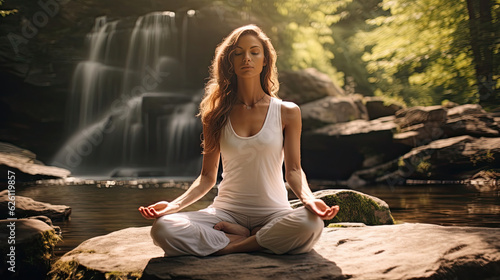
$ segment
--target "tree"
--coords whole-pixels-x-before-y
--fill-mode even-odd
[[[481,104],[488,107],[492,105],[498,105],[498,99],[496,83],[499,74],[495,75],[494,62],[499,59],[495,57],[495,47],[498,56],[498,43],[494,41],[498,38],[492,14],[494,4],[492,0],[466,0],[469,19],[469,27],[476,74],[477,86]]]
[[[424,105],[439,104],[442,100],[447,99],[459,103],[477,103],[479,99],[475,85],[476,84],[470,34],[467,27],[468,21],[468,14],[465,0],[450,1],[446,0],[382,0],[382,8],[391,13],[386,16],[382,16],[366,21],[377,28],[370,31],[358,33],[357,40],[366,50],[363,58],[367,63],[367,69],[372,74],[371,80],[377,87],[376,94],[387,95],[404,100],[408,105]]]
[[[368,63],[361,59],[365,49],[354,41],[357,33],[367,31],[374,28],[367,24],[366,20],[381,16],[388,12],[383,11],[379,6],[382,0],[355,0],[340,8],[335,12],[336,22],[331,27],[333,39],[335,43],[331,49],[334,55],[332,60],[332,64],[335,68],[344,73],[345,85],[352,84],[353,91],[366,95],[372,95],[375,89],[373,84],[369,82],[370,75],[367,70],[366,65]]]

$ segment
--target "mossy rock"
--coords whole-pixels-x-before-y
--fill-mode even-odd
[[[363,223],[367,225],[387,225],[394,224],[395,222],[391,214],[388,204],[384,201],[380,199],[357,191],[349,190],[338,190],[331,189],[314,192],[315,197],[323,200],[329,206],[339,205],[340,209],[339,213],[331,220],[325,220],[325,226],[327,226],[331,223],[337,223],[350,222]],[[304,205],[298,200],[289,201],[293,209]]]
[[[0,251],[6,252],[3,256],[2,261],[5,265],[0,271],[0,279],[5,276],[9,279],[29,279],[33,280],[40,279],[45,279],[47,273],[50,269],[52,259],[55,246],[61,239],[52,227],[42,221],[35,219],[20,219],[16,220],[0,220],[1,229],[0,234],[1,239],[5,241],[0,244]],[[7,255],[11,250],[11,245],[16,250],[13,250],[15,265],[14,272],[8,269],[12,265],[7,262],[12,258]],[[8,244],[8,236],[15,236],[15,244]],[[12,235],[9,227],[13,222],[15,225],[15,235]]]
[[[90,280],[134,280],[141,279],[142,273],[152,258],[164,257],[164,251],[153,243],[150,234],[151,226],[148,227],[128,228],[113,232],[106,235],[94,237],[83,242],[74,249],[67,253],[54,263],[51,270],[46,279],[51,280],[69,279]]]

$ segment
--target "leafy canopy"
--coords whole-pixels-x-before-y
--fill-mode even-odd
[[[477,91],[475,87],[475,75],[467,23],[468,18],[465,0],[450,1],[446,0],[382,0],[382,8],[391,14],[377,17],[366,21],[377,28],[370,31],[357,34],[357,40],[368,50],[362,57],[367,63],[367,69],[373,76],[369,80],[377,85],[376,94],[402,98],[408,105],[428,105],[440,103],[445,98],[459,103],[478,102]]]

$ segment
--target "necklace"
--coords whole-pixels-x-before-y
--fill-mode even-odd
[[[250,110],[251,110],[253,106],[254,106],[262,100],[266,95],[265,93],[260,99],[253,103],[254,104],[249,105],[245,103],[239,99],[238,100],[239,102],[243,104],[245,109]]]

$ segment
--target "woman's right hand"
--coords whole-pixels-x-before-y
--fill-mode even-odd
[[[178,211],[179,209],[179,205],[175,203],[170,203],[166,201],[161,201],[156,203],[149,206],[145,207],[142,206],[138,209],[142,216],[147,219],[155,219],[165,215],[174,213]]]

